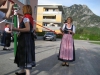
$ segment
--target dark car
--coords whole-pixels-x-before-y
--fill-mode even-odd
[[[46,32],[44,36],[43,35],[43,40],[47,40],[56,41],[56,34],[55,34],[52,32]]]

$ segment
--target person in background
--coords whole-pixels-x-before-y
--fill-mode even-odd
[[[10,17],[12,10],[14,4],[10,2],[9,7],[7,12],[5,13],[0,10],[0,20],[2,20],[6,18],[8,19]],[[0,0],[0,8],[4,3],[8,0]]]
[[[5,25],[4,33],[3,31],[3,36],[6,36],[2,39],[4,39],[4,43],[5,43],[3,50],[9,50],[8,46],[9,47],[10,47],[11,41],[11,34],[10,25],[11,24],[7,23]]]
[[[20,72],[17,72],[14,74],[19,75],[30,75],[30,70],[31,70],[33,66],[34,68],[36,64],[35,63],[35,44],[34,40],[33,31],[34,27],[33,29],[34,25],[33,27],[34,24],[32,14],[32,9],[30,5],[24,5],[23,7],[23,11],[24,17],[21,23],[20,24],[19,28],[12,28],[13,31],[17,31],[21,33],[19,34],[18,39],[18,44],[15,58],[14,62],[16,63],[21,70]]]
[[[72,23],[73,21],[71,17],[68,17],[67,20],[66,24],[65,22],[62,28],[60,29],[63,34],[62,41],[61,39],[60,49],[58,57],[59,60],[63,61],[62,66],[69,66],[69,62],[71,61],[75,61],[75,54],[74,43],[73,36],[75,33],[75,27]]]

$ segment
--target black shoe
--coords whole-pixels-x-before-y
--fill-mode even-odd
[[[66,66],[66,63],[64,62],[63,61],[62,66]]]
[[[24,73],[19,73],[17,72],[14,74],[19,75],[26,75],[25,71]]]
[[[7,50],[9,49],[3,48],[3,50]]]
[[[66,63],[66,66],[69,67],[69,63]]]
[[[3,50],[9,51],[11,49],[3,48]]]

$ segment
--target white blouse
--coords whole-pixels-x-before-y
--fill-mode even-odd
[[[67,29],[70,29],[72,28],[72,26],[69,28],[66,26],[66,24],[64,24],[62,28],[63,32],[65,27],[65,25]],[[73,24],[73,33],[75,33],[75,26]]]
[[[5,12],[4,14],[1,10],[0,13],[0,20],[2,20],[5,16]]]
[[[24,23],[29,22],[31,21],[27,18],[24,18],[23,21]]]
[[[23,21],[24,23],[29,22],[31,21],[27,18],[24,18]]]
[[[8,32],[9,30],[9,28],[5,28],[5,31]]]

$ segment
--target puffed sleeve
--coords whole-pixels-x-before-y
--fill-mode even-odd
[[[31,21],[27,18],[24,18],[23,21],[24,23],[29,22]]]
[[[62,31],[64,31],[65,25],[65,23],[62,28]]]
[[[8,32],[9,30],[9,28],[5,28],[5,31]]]
[[[75,26],[73,24],[73,31],[75,34]]]

